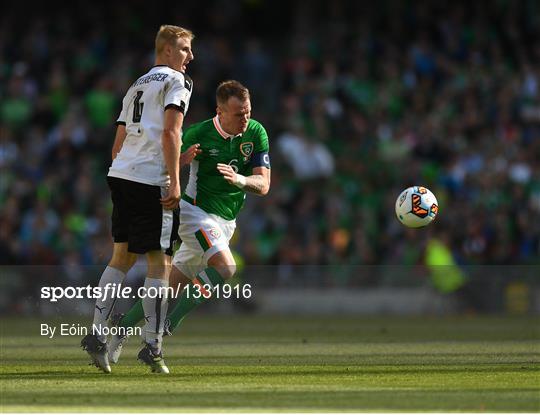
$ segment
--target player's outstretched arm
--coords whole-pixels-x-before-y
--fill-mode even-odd
[[[271,170],[266,167],[255,167],[252,171],[253,174],[249,176],[244,176],[236,173],[230,165],[226,164],[218,163],[217,168],[218,170],[230,184],[232,184],[242,189],[247,192],[262,196],[266,195],[270,188],[270,184]]]

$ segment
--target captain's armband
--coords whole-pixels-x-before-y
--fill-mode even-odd
[[[260,152],[253,154],[251,164],[252,168],[259,167],[265,167],[269,169],[270,169],[271,165],[270,164],[270,158],[268,152]]]

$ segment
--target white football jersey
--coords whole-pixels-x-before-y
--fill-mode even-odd
[[[151,68],[149,72],[133,83],[123,100],[122,110],[116,124],[125,124],[127,134],[122,147],[113,162],[109,170],[108,176],[120,178],[151,185],[166,186],[170,180],[164,158],[161,139],[163,128],[165,110],[172,105],[179,110],[186,116],[193,87],[191,79],[183,74],[165,65],[158,65]]]

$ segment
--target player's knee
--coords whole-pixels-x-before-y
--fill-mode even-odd
[[[186,275],[173,265],[169,278],[169,286],[174,287],[176,292],[180,293],[191,281]]]
[[[220,274],[222,278],[226,280],[232,278],[236,272],[236,264],[232,255],[232,254],[224,252],[220,252],[213,257],[208,261],[208,265],[216,269],[216,271]]]
[[[235,275],[236,271],[236,265],[233,261],[233,263],[225,264],[221,266],[218,270],[223,279],[227,280],[231,278]]]
[[[113,250],[113,254],[111,259],[109,265],[122,271],[125,272],[129,271],[135,263],[137,259],[137,255],[129,252],[128,253],[127,249],[122,249],[118,248]]]
[[[125,273],[127,273],[133,266],[136,260],[132,260],[129,258],[114,258],[109,262],[109,266],[120,270]]]
[[[224,280],[227,280],[233,277],[236,271],[236,265],[233,263],[216,263],[210,266],[215,269]]]

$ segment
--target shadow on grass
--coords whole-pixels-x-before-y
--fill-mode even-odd
[[[229,370],[218,369],[207,366],[198,366],[194,369],[170,366],[173,373],[166,378],[171,380],[176,377],[184,379],[194,378],[198,379],[202,376],[208,376],[212,378],[242,376],[261,377],[290,376],[360,376],[369,375],[378,376],[382,375],[459,374],[488,373],[492,375],[499,373],[528,372],[540,372],[540,364],[531,362],[488,364],[483,367],[472,367],[468,365],[457,366],[448,364],[435,367],[430,366],[422,367],[401,365],[401,367],[393,367],[383,366],[377,369],[369,366],[359,366],[352,363],[348,365],[321,367],[321,365],[315,365],[311,368],[294,368],[294,366],[284,369],[275,370],[271,367],[267,366],[245,370],[245,365]],[[41,380],[61,377],[65,379],[73,378],[80,382],[86,379],[99,378],[105,379],[113,377],[120,378],[124,381],[137,381],[141,373],[125,372],[136,367],[136,372],[140,372],[142,366],[122,366],[117,369],[119,373],[114,374],[115,366],[111,375],[102,374],[90,364],[88,368],[70,367],[69,371],[60,369],[48,370],[5,372],[0,374],[0,379],[9,380],[21,380],[26,379]],[[146,373],[151,377],[156,375]]]
[[[213,392],[210,390],[202,392],[184,392],[171,383],[171,387],[159,391],[115,392],[114,389],[92,395],[82,392],[77,393],[28,391],[24,392],[12,392],[2,397],[3,405],[23,405],[29,408],[51,406],[96,408],[107,407],[122,409],[144,408],[150,411],[158,411],[162,409],[214,408],[233,409],[249,408],[256,409],[301,409],[380,410],[384,409],[399,410],[420,410],[485,411],[494,410],[517,411],[532,411],[540,409],[540,403],[535,388],[521,389],[507,389],[503,391],[499,389],[461,390],[444,391],[424,389],[409,390],[368,390],[346,391],[292,391],[288,392],[272,391]]]

